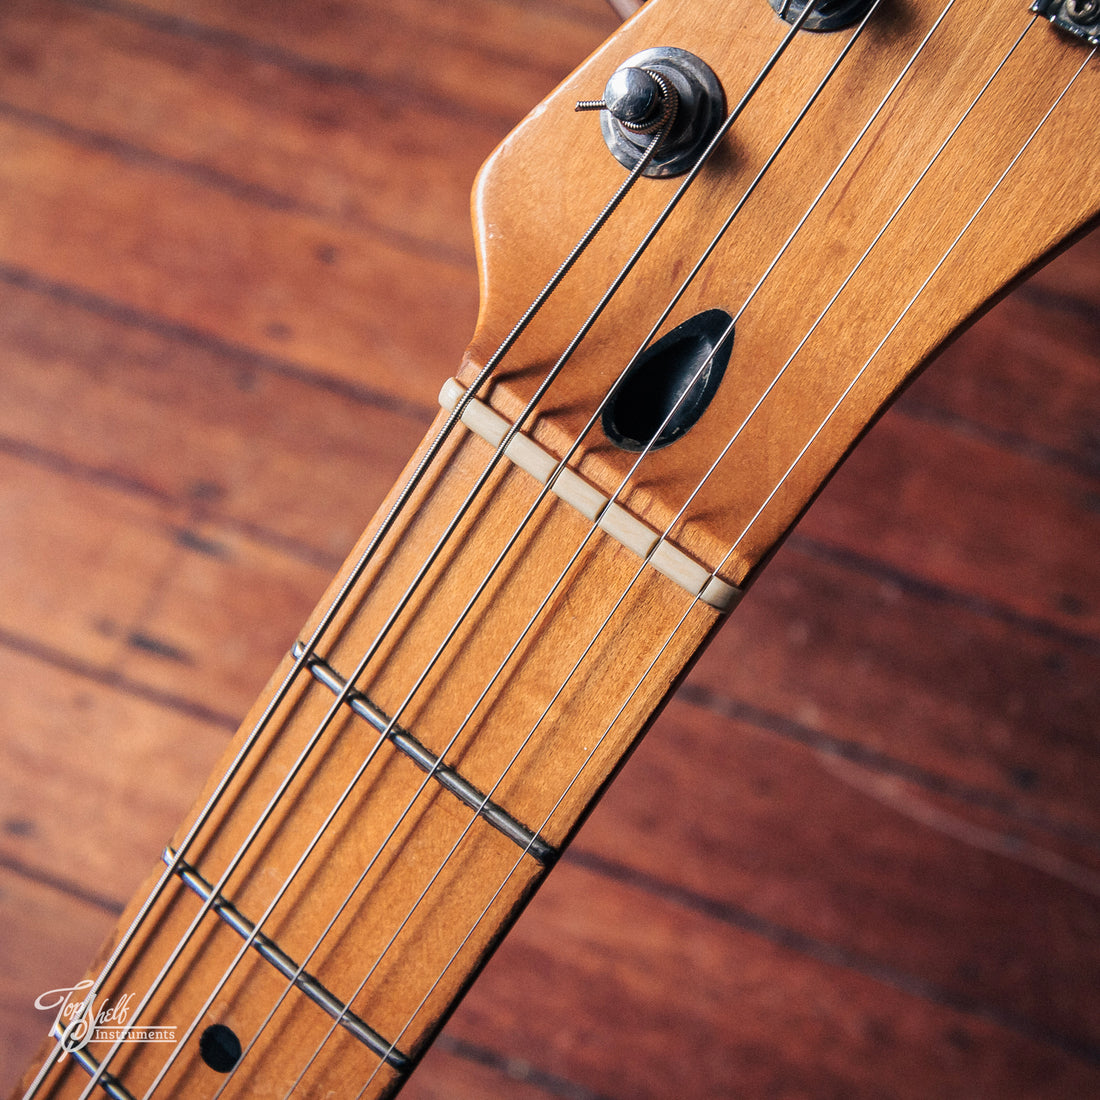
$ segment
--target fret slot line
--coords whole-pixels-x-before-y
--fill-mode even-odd
[[[395,1048],[314,977],[305,971],[270,938],[256,931],[254,924],[224,898],[218,896],[210,906],[223,921],[244,939],[252,937],[251,946],[270,964],[374,1053],[400,1073],[408,1073],[411,1068],[410,1058]],[[211,897],[212,885],[186,862],[180,861],[174,871],[185,884],[205,902]],[[169,847],[162,853],[165,864],[176,865],[176,853]]]
[[[363,693],[353,688],[345,695],[348,706],[380,733],[384,733],[392,744],[424,771],[430,774],[446,789],[491,825],[530,855],[536,862],[545,867],[552,865],[558,854],[555,848],[491,800],[453,768],[444,763],[412,735],[397,725]],[[346,681],[320,657],[312,655],[306,663],[315,679],[337,695],[345,690]],[[299,641],[292,650],[296,660],[305,649]]]

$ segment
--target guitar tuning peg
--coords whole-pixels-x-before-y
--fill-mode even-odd
[[[720,127],[725,117],[725,101],[720,83],[711,69],[699,57],[679,48],[659,47],[641,51],[612,73],[606,85],[602,99],[578,101],[575,111],[601,111],[601,131],[609,150],[624,166],[633,169],[647,152],[651,134],[664,130],[661,142],[644,174],[650,177],[669,177],[685,173]]]
[[[605,110],[627,130],[637,134],[651,133],[662,127],[678,104],[678,95],[672,84],[663,76],[642,68],[626,66],[616,71],[607,83],[603,100],[580,101],[576,106],[576,111]]]

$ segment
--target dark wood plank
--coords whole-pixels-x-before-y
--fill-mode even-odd
[[[379,84],[409,98],[428,96],[455,109],[473,110],[496,117],[507,128],[515,123],[507,107],[529,110],[618,24],[612,13],[595,2],[534,5],[518,0],[471,0],[461,6],[433,4],[428,0],[388,0],[373,4],[337,3],[320,8],[306,0],[289,0],[273,12],[243,0],[155,0],[140,4],[111,0],[110,8],[139,17],[142,12],[155,12],[172,19],[182,32],[193,26],[204,40],[214,30],[245,41],[253,51],[266,56],[270,50],[289,61],[301,59],[333,77]],[[486,72],[491,65],[494,79],[472,79],[470,74]]]
[[[1037,457],[1095,474],[1100,461],[1096,426],[1100,421],[1096,380],[1100,338],[1100,310],[1071,295],[1084,292],[1084,271],[1081,278],[1047,286],[1036,277],[961,336],[906,394],[897,411],[905,415],[942,422],[956,431],[977,434],[1003,446],[1032,452]],[[1095,234],[1077,247],[1082,251],[1097,251],[1094,244],[1100,237]],[[1076,248],[1051,266],[1061,270],[1077,252]],[[1100,268],[1100,255],[1093,262]]]
[[[1076,302],[1080,308],[1095,317],[1097,296],[1100,291],[1100,244],[1095,232],[1054,259],[1052,263],[1034,274],[1031,279],[1031,288],[1026,292],[1026,296],[1033,296],[1041,291],[1069,302]]]
[[[245,0],[14,0],[0,12],[0,185],[0,500],[6,527],[0,562],[3,816],[0,888],[6,930],[0,972],[7,1088],[44,1029],[32,1001],[44,989],[74,979],[219,750],[227,729],[293,637],[305,610],[403,462],[471,328],[475,296],[465,211],[471,171],[483,152],[614,24],[602,0],[250,4]],[[421,1096],[1085,1096],[1097,1091],[1097,712],[1096,438],[1100,235],[1094,233],[991,312],[911,389],[825,494],[723,633],[462,1010],[409,1094]]]
[[[0,186],[15,198],[3,206],[0,222],[0,265],[142,311],[156,314],[169,323],[311,366],[318,373],[392,391],[402,389],[410,400],[429,407],[439,392],[432,364],[444,332],[452,332],[449,360],[456,365],[475,314],[475,292],[469,275],[442,261],[399,251],[366,231],[335,225],[306,214],[262,206],[191,179],[118,158],[108,151],[83,147],[9,119],[0,119],[0,148],[4,148]],[[407,269],[413,277],[403,302],[394,297],[395,285],[384,274],[390,264]],[[140,223],[133,220],[138,208],[146,212]]]
[[[762,725],[785,737],[922,784],[929,792],[948,791],[966,805],[989,805],[1094,847],[1100,834],[1095,794],[1094,720],[1100,706],[1100,658],[1095,647],[989,611],[949,590],[932,588],[886,574],[879,576],[823,552],[795,535],[700,661],[685,689],[689,698]]]
[[[24,1064],[38,1048],[52,1021],[52,1014],[36,1009],[33,1002],[47,992],[72,986],[114,924],[118,913],[38,879],[18,866],[0,860],[0,915],[5,933],[0,939],[0,965],[5,976],[0,986],[0,1046],[5,1056],[0,1072],[0,1083],[7,1093],[20,1076]],[[40,942],[48,936],[50,951],[26,951],[27,943]]]
[[[7,733],[4,770],[0,778],[0,859],[38,875],[43,882],[63,884],[80,898],[95,899],[118,913],[161,854],[164,843],[198,794],[202,781],[228,741],[231,729],[172,708],[166,700],[125,692],[117,681],[75,664],[68,668],[5,648],[0,651],[0,671],[6,681],[27,684],[27,693],[6,694],[0,702],[3,727]]]
[[[715,906],[741,911],[750,919],[807,943],[830,944],[852,967],[880,977],[918,976],[943,1001],[1060,1039],[1068,1048],[1100,1052],[1100,1017],[1093,994],[1100,978],[1100,854],[1019,826],[1010,838],[1004,817],[970,809],[865,765],[832,757],[810,745],[784,743],[771,733],[673,702],[658,736],[649,740],[590,821],[577,846],[582,859],[590,853],[657,879]],[[662,807],[690,805],[692,813],[663,820]],[[1027,908],[1016,904],[1021,896],[1033,899]],[[1042,940],[1046,951],[1031,951]]]
[[[9,63],[0,70],[0,109],[24,123],[136,161],[145,161],[271,207],[309,211],[323,219],[368,227],[392,242],[470,266],[468,201],[465,187],[500,136],[499,114],[520,114],[533,99],[496,81],[497,103],[492,121],[449,109],[448,104],[408,103],[399,91],[361,72],[361,80],[340,82],[293,65],[290,58],[257,58],[254,42],[226,37],[214,42],[158,20],[138,8],[105,9],[31,0],[17,0],[0,11],[0,33]],[[156,98],[143,94],[149,87],[159,89]]]
[[[21,555],[8,554],[11,595],[0,610],[0,628],[13,640],[61,650],[66,656],[220,715],[241,715],[295,639],[297,630],[325,587],[330,569],[181,511],[173,504],[151,503],[116,489],[83,483],[60,473],[0,455],[6,510],[22,524]],[[65,568],[73,560],[82,562],[79,573]],[[23,514],[31,507],[38,510],[34,522]]]
[[[1100,515],[1089,506],[1096,483],[1095,476],[1017,453],[1007,454],[1002,447],[902,417],[885,417],[829,485],[829,508],[812,509],[801,525],[802,533],[836,547],[858,543],[879,561],[998,604],[1093,640],[1100,636],[1100,560],[1079,550],[1100,543]],[[1026,570],[1030,581],[1021,584],[1021,573]]]
[[[333,388],[322,378],[293,372],[285,361],[164,330],[153,318],[118,315],[58,294],[50,286],[0,284],[0,342],[6,367],[1,383],[0,438],[11,455],[64,472],[65,476],[114,487],[168,506],[195,520],[209,515],[335,570],[427,427],[427,413],[404,397],[355,385]]]
[[[479,988],[455,1017],[451,1031],[461,1037],[497,1036],[515,1052],[602,1095],[656,1098],[675,1096],[894,1097],[905,1098],[993,1096],[1082,1097],[1097,1090],[1097,1069],[1042,1041],[1012,1032],[977,1014],[969,1014],[808,955],[796,946],[770,942],[671,897],[656,899],[632,885],[566,865],[547,883],[534,905],[481,978]],[[638,920],[637,899],[645,896],[645,920]],[[587,991],[579,1007],[572,996],[578,988]]]

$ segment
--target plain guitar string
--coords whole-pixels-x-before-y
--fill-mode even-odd
[[[287,673],[193,825],[179,846],[175,860],[167,867],[102,969],[74,1020],[57,1038],[57,1043],[25,1095],[24,1100],[31,1100],[60,1056],[64,1054],[69,1033],[76,1029],[136,932],[142,927],[152,907],[175,876],[188,849],[233,780],[320,641],[353,590],[404,505],[459,420],[465,407],[565,277],[647,168],[674,120],[674,113],[663,117],[649,147],[586,232],[478,375],[460,404],[453,410],[416,468],[407,480],[394,504],[332,601],[310,639],[304,652]]]
[[[1008,170],[1007,168],[993,189],[982,203],[955,240],[951,245],[947,252],[937,265],[930,276],[925,280],[920,289],[903,311],[901,315],[891,328],[890,331],[875,350],[864,366],[845,390],[842,396],[830,411],[823,422],[814,433],[810,440],[802,449],[777,486],[772,491],[749,523],[738,538],[734,545],[727,553],[723,560],[716,569],[712,572],[712,576],[718,573],[751,528],[752,525],[785,481],[815,439],[829,422],[837,409],[854,386],[863,375],[870,364],[884,345],[890,334],[895,330],[897,326],[923,291],[931,279],[950,255],[961,239],[966,230],[973,222],[981,211],[985,206],[989,199],[999,186],[1005,175],[1007,175]],[[546,708],[522,744],[520,745],[515,754],[494,786],[484,797],[482,804],[483,807],[493,796],[499,784],[506,776],[511,767],[516,761],[532,735],[552,708],[557,699],[571,678],[582,665],[592,647],[595,643],[602,632],[610,622],[616,611],[625,599],[630,590],[643,573],[646,562],[643,562],[628,586],[609,613],[607,617],[601,625],[592,641],[578,659],[576,663],[555,695],[550,701]],[[674,637],[679,628],[685,620],[699,598],[697,595],[676,627],[657,655],[650,664],[638,686],[630,694],[601,738],[589,753],[588,760],[597,752],[600,745],[623,711],[639,688],[662,654]],[[967,110],[963,117],[956,125],[953,129],[951,134],[938,151],[933,161],[940,155],[950,139],[954,135],[973,109],[982,95],[1002,69],[1014,52],[1022,40],[1027,31],[1033,24],[1032,20],[1020,35],[1009,52],[999,65],[994,73],[986,82],[978,96]],[[468,824],[466,828],[456,841],[451,850],[445,858],[443,864],[426,886],[408,914],[405,920],[391,939],[387,947],[391,945],[407,922],[412,916],[417,906],[427,894],[438,876],[442,871],[447,862],[457,849],[462,840],[473,824],[476,819],[476,815]],[[690,505],[691,502],[720,463],[722,458],[727,453],[732,442],[726,446],[720,456],[715,461],[695,490],[668,526],[665,531],[660,537],[662,538],[666,537]],[[537,836],[542,827],[543,829],[550,818],[582,772],[585,765],[582,765],[581,769],[570,783],[566,790],[559,799],[554,808],[544,821],[543,824],[535,834]],[[1016,162],[1030,143],[1038,131],[1038,126],[1024,146],[1016,155],[1009,166],[1010,169]],[[349,1003],[353,1002],[364,987],[374,970],[373,966],[371,971],[363,981],[349,1000]],[[493,904],[508,881],[506,877],[505,883],[502,883],[501,890],[499,889],[481,915],[483,916]],[[410,1022],[423,1005],[427,998],[433,990],[429,990],[424,999],[410,1018]],[[473,928],[470,933],[463,942],[452,958],[451,963],[474,930]],[[916,187],[916,182],[902,201],[902,206]],[[471,710],[470,715],[467,716],[467,721],[471,717],[481,700],[479,699]],[[921,180],[926,175],[931,166],[931,164],[921,172]],[[335,1028],[335,1024],[330,1029],[328,1034],[323,1042],[328,1040]],[[522,854],[520,859],[513,868],[513,873],[522,861]],[[876,238],[876,242],[885,231],[886,226],[880,232]],[[568,567],[566,567],[566,573],[576,559],[576,554]],[[1053,106],[1048,114],[1043,118],[1044,123],[1046,119],[1053,110]],[[393,1041],[395,1047],[400,1038],[400,1036]],[[663,430],[663,426],[655,433],[659,436],[661,430]],[[309,1067],[309,1063],[303,1070],[303,1075]],[[890,220],[892,221],[898,210],[892,215]],[[381,960],[380,958],[375,964],[375,968]],[[850,279],[851,276],[845,281],[845,286]],[[320,1052],[320,1047],[314,1056]],[[789,366],[790,360],[784,367]],[[1063,96],[1059,96],[1059,102]],[[835,301],[835,294],[832,300]],[[508,657],[505,661],[507,664]],[[408,1024],[405,1025],[407,1030]],[[560,582],[562,578],[558,578]],[[447,965],[449,968],[450,962]]]
[[[657,431],[657,435],[659,436],[661,430],[663,430],[663,424]],[[490,794],[486,796],[486,802],[490,797],[491,799],[492,793],[493,792],[490,792]],[[476,702],[473,709],[476,710],[478,703],[480,703],[480,699],[477,704]],[[365,982],[368,978],[369,979],[370,975],[369,973],[367,976],[367,979],[364,979]],[[523,748],[522,744],[519,751],[522,751],[522,746]],[[505,660],[505,664],[507,662],[508,658],[506,658]],[[353,887],[353,893],[356,888],[357,887]],[[537,611],[536,614],[536,618],[538,614],[538,613]],[[446,751],[446,749],[443,754],[444,756]],[[325,933],[322,933],[322,939],[324,934]],[[429,888],[431,884],[432,883],[429,883]],[[583,654],[582,656],[582,661],[583,659]],[[559,690],[559,695],[560,693],[560,688]],[[267,1018],[270,1019],[270,1016]],[[372,971],[373,973],[373,969],[372,967]],[[308,1069],[308,1065],[306,1068]],[[511,655],[510,653],[509,658]],[[351,999],[354,999],[354,995],[353,998]],[[591,647],[592,646],[588,647],[591,648]],[[462,839],[460,838],[459,838],[460,840]],[[359,987],[362,988],[362,987],[363,986]],[[1022,34],[1021,37],[1022,39]],[[1003,66],[1003,61],[1002,64]],[[686,509],[686,504],[685,507]],[[567,569],[568,571],[568,566]],[[350,894],[349,897],[350,899]],[[339,915],[338,913],[337,916]],[[690,503],[689,501],[688,503]],[[690,384],[689,385],[690,387]],[[628,476],[629,478],[629,475]],[[667,532],[666,533],[667,535]],[[575,672],[575,669],[574,670]],[[468,717],[469,719],[469,716]],[[541,719],[540,720],[541,722]],[[518,753],[517,754],[518,756]],[[507,769],[506,770],[507,772]],[[495,787],[494,788],[495,790]],[[414,907],[415,909],[415,906]],[[331,928],[331,925],[330,926]],[[326,930],[327,932],[327,929]],[[246,1052],[247,1054],[247,1051]]]
[[[663,427],[663,426],[662,425],[662,427]],[[660,429],[659,428],[659,430],[660,430]]]
[[[871,364],[901,322],[949,257],[1015,165],[1097,53],[1095,46],[1079,67],[959,233],[864,364],[856,374],[776,485],[711,574],[715,576],[725,565],[775,494],[782,486]],[[634,696],[644,683],[700,599],[697,593],[639,680],[588,754],[584,762],[536,831],[536,836],[545,828]],[[530,843],[523,852],[444,967],[436,981],[436,986],[460,954],[480,923],[489,912],[522,862],[523,857],[530,848]],[[395,1048],[434,990],[434,985],[424,996],[392,1043],[391,1050]],[[356,1096],[357,1100],[363,1095],[381,1066],[381,1062]],[[630,585],[643,573],[640,568]]]
[[[642,174],[663,135],[659,132],[642,163],[636,166],[618,192],[485,367],[431,444],[431,449],[403,487],[393,507],[358,560],[306,646],[282,682],[183,841],[173,861],[163,873],[86,996],[84,1008],[89,1008],[163,891],[182,865],[184,855],[230,784],[312,654],[315,647],[371,560],[430,459],[439,450],[476,390],[507,351],[618,204],[628,187]],[[719,144],[768,76],[819,0],[811,0],[715,135],[612,284],[584,326],[500,444],[490,464],[433,553],[432,561],[486,481],[509,443],[606,306],[669,217]],[[148,1003],[202,917],[215,901],[233,866],[214,887],[186,935],[134,1013],[135,1018]],[[81,1012],[61,1035],[26,1094],[25,1100],[35,1096],[53,1066],[64,1053],[67,1034],[81,1023]],[[353,687],[358,674],[350,678],[321,726],[275,798],[276,803],[329,723],[339,711]],[[80,1097],[84,1100],[101,1079],[109,1062],[126,1038],[124,1033],[108,1052]],[[256,833],[274,807],[273,801],[257,825]],[[123,1033],[135,1024],[132,1019]]]
[[[659,429],[658,433],[659,435],[659,433],[661,429]],[[690,388],[690,387],[689,386],[689,388]],[[670,413],[670,415],[671,415],[671,414]],[[662,427],[663,429],[663,426]],[[628,474],[628,476],[629,476],[629,475]]]
[[[434,666],[444,652],[468,614],[536,512],[540,504],[551,490],[557,475],[565,466],[599,416],[606,401],[610,399],[610,394],[599,407],[567,453],[559,460],[556,468],[535,498],[514,534],[504,547],[479,586],[470,597],[455,624],[441,642],[425,668],[390,718],[378,741],[367,758],[347,783],[343,793],[328,815],[318,828],[313,838],[297,865],[256,923],[257,932],[291,884],[292,877],[323,837],[332,821],[348,799],[376,751],[381,747]],[[236,1066],[232,1069],[214,1097],[217,1100],[264,1030],[302,973],[304,973],[313,957],[377,861],[385,851],[396,832],[415,805],[417,800],[449,753],[489,691],[495,683],[530,630],[534,625],[570,569],[599,528],[593,526],[548,594],[536,610],[525,628],[469,712],[457,728],[448,742],[437,755],[437,762],[428,771],[417,790],[352,887],[344,901],[331,917],[329,921],[306,956],[300,962],[296,971],[248,1044],[241,1053]],[[852,35],[779,144],[760,170],[738,204],[735,213],[742,207],[793,134],[840,64],[848,54],[882,0],[875,0],[874,4]],[[638,355],[645,348],[702,266],[704,260],[700,260],[643,343]],[[651,448],[651,443],[643,449],[619,486],[601,510],[601,515],[616,498],[625,486]],[[244,953],[243,947],[238,955],[226,970],[207,1003],[198,1013],[201,1018],[206,1009],[221,988]],[[654,438],[658,438],[689,393],[694,383],[694,378],[677,401],[655,433]],[[711,253],[733,220],[732,214],[704,254],[704,259]],[[380,957],[360,985],[360,989],[369,979],[380,961]],[[341,1023],[338,1018],[332,1029]],[[312,1064],[312,1057],[303,1072]],[[706,368],[705,362],[699,371]],[[484,807],[484,801],[478,812]]]
[[[660,430],[659,428],[658,435]],[[689,388],[690,388],[690,387],[689,386]],[[662,427],[663,427],[663,426],[662,425]]]
[[[858,373],[849,385],[845,390],[840,399],[838,400],[817,430],[814,433],[810,440],[806,444],[796,457],[794,461],[791,465],[786,472],[778,485],[772,491],[760,507],[756,513],[753,518],[743,531],[739,537],[718,567],[714,571],[715,575],[723,567],[725,563],[748,532],[752,525],[759,516],[778,490],[786,480],[795,467],[820,433],[828,423],[832,416],[851,390],[857,383],[859,379],[873,360],[889,338],[889,337],[896,328],[913,304],[924,290],[928,284],[938,271],[942,265],[946,260],[961,239],[963,235],[969,227],[978,216],[988,201],[992,196],[998,188],[1005,177],[1019,158],[1030,144],[1030,143],[1038,132],[1041,127],[1050,116],[1053,112],[1054,109],[1068,91],[1071,86],[1076,79],[1077,75],[1083,70],[1088,61],[1092,56],[1092,54],[1090,54],[1088,59],[1084,62],[1078,72],[1070,82],[1059,97],[1055,103],[1050,109],[1041,121],[1039,125],[1028,139],[1028,140],[1021,149],[1016,155],[1011,162],[1008,167],[997,182],[994,187],[983,201],[977,210],[964,227],[950,247],[947,252],[941,260],[936,266],[931,274],[930,274],[916,294],[910,302],[905,308],[902,313],[886,335],[872,354],[872,355]],[[606,737],[607,733],[613,727],[619,716],[628,704],[630,700],[644,681],[645,677],[648,676],[649,671],[654,667],[656,663],[659,659],[664,650],[675,636],[676,632],[685,620],[691,609],[700,597],[696,596],[688,610],[681,619],[679,624],[674,628],[673,632],[660,651],[650,664],[645,674],[637,687],[632,691],[630,695],[620,708],[616,715],[608,727],[603,736]],[[577,774],[566,789],[566,790],[559,799],[555,806],[545,820],[542,827],[545,827],[546,822],[550,821],[550,818],[560,804],[579,776],[582,772],[578,772]],[[687,501],[679,514],[672,522],[669,527],[664,534],[667,535],[672,526],[673,526],[680,516],[690,503],[690,497],[688,502]],[[625,591],[624,594],[616,604],[612,611],[609,615],[608,618],[600,629],[602,631],[603,627],[606,626],[608,621],[610,621],[611,615],[613,615],[616,609],[625,597]],[[1022,39],[1024,34],[1021,34],[1020,39],[1018,39],[1016,44],[1013,47],[1013,51],[1010,51],[1009,55],[1005,59],[998,68],[997,72],[999,72],[1003,65],[1007,62],[1008,58]],[[482,917],[486,913],[491,906],[495,900],[496,896],[499,896],[500,890],[498,890],[497,893],[483,912]],[[491,790],[488,795],[485,796],[485,800],[482,802],[482,808],[485,804],[491,797],[496,788],[495,784],[492,792]],[[639,570],[635,577],[631,582],[631,586],[636,581],[641,574],[644,568],[644,562],[643,565]],[[716,462],[715,464],[704,478],[704,482],[718,463]],[[545,717],[545,715],[553,704],[553,699],[542,716]],[[660,433],[664,427],[663,423],[661,427],[657,431],[655,435],[659,437]],[[598,743],[589,755],[589,760],[598,747]],[[522,861],[522,855],[520,861],[518,861],[513,869],[513,873]],[[460,945],[459,949],[452,958],[452,962],[455,957],[457,957],[458,951],[461,951],[463,945]],[[697,492],[702,485],[700,482],[700,485],[692,495],[693,498]],[[985,87],[988,87],[988,84],[992,82],[993,78],[992,76],[987,83]],[[579,666],[580,662],[578,662],[573,671],[574,673]],[[426,1001],[428,995],[430,997],[431,990],[428,991],[430,992],[426,995],[424,1000]],[[469,933],[466,938],[463,942],[463,944],[469,939]],[[394,1045],[395,1047],[397,1042],[400,1038],[400,1034],[397,1040],[394,1041]],[[588,648],[591,649],[591,644],[594,644],[595,638],[592,643],[591,642]],[[410,1018],[410,1023],[412,1018],[414,1018],[416,1013],[414,1011],[413,1017]],[[408,1025],[407,1023],[406,1028],[402,1029],[402,1035],[405,1029],[407,1029]],[[455,846],[462,840],[461,836]],[[582,662],[584,658],[584,654],[582,654],[581,660]],[[955,130],[957,130],[959,126],[955,126]],[[603,738],[602,736],[599,742],[602,742]],[[968,109],[967,114],[969,114],[970,109]],[[502,889],[505,884],[502,884],[501,890]],[[538,719],[541,723],[542,718]],[[468,830],[470,826],[468,824],[467,829]],[[427,893],[427,887],[424,892]],[[586,649],[585,654],[589,651]],[[994,73],[994,77],[998,74]],[[522,745],[520,750],[522,752]],[[583,771],[583,764],[581,771]],[[422,893],[421,898],[424,896]],[[364,1089],[367,1087],[365,1084]],[[961,125],[961,119],[959,125]],[[953,134],[956,131],[952,131]],[[942,152],[942,146],[940,151]],[[922,173],[922,179],[924,174]],[[726,449],[728,451],[728,445]],[[571,671],[570,675],[571,677],[572,673]],[[561,690],[559,689],[559,695]],[[452,849],[452,855],[454,850]],[[429,883],[429,889],[431,884]],[[473,930],[471,929],[471,935]],[[308,1064],[306,1068],[308,1070]],[[219,1090],[219,1096],[221,1091]],[[910,195],[912,192],[911,188]],[[799,346],[802,347],[801,343]],[[507,772],[506,768],[505,775]],[[983,92],[985,90],[983,87]],[[964,114],[964,119],[966,117]],[[939,153],[937,153],[938,158]],[[884,228],[883,232],[886,230]],[[688,388],[690,389],[690,384]],[[724,450],[723,454],[726,452]],[[472,820],[470,824],[472,825]],[[530,846],[528,844],[528,849]],[[448,967],[450,964],[448,962]],[[424,1002],[423,1000],[421,1006]],[[305,1070],[303,1070],[304,1075]],[[847,279],[845,284],[846,286]],[[503,779],[503,776],[500,778]],[[465,835],[465,832],[462,834]],[[416,1010],[419,1011],[419,1008]],[[667,417],[666,420],[667,423]],[[476,710],[476,704],[475,707]]]
[[[68,1034],[79,1027],[84,1013],[93,1003],[101,988],[168,883],[172,882],[190,845],[204,825],[292,686],[300,672],[356,585],[400,511],[459,420],[465,407],[559,285],[647,168],[674,121],[673,113],[662,118],[651,144],[589,228],[481,371],[460,404],[453,410],[404,486],[390,511],[361,555],[315,629],[304,652],[288,672],[179,847],[175,860],[165,870],[93,984],[80,1011],[66,1030],[57,1036],[58,1042],[25,1095],[24,1100],[31,1100],[57,1060],[65,1051]]]

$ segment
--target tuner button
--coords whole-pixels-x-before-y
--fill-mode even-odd
[[[721,127],[726,116],[724,95],[716,75],[701,59],[684,50],[672,47],[653,47],[632,56],[607,80],[603,99],[578,101],[575,110],[600,112],[600,126],[605,143],[615,158],[626,167],[633,170],[644,156],[651,158],[643,174],[650,177],[673,177],[689,171]],[[649,135],[661,131],[662,135],[657,149],[650,149],[653,140]]]

